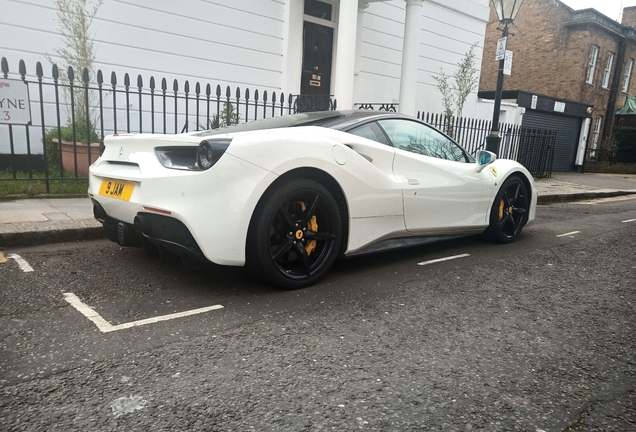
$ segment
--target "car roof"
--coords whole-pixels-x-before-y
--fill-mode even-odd
[[[198,132],[192,135],[197,136],[209,136],[223,134],[279,128],[307,126],[320,126],[339,130],[343,130],[354,124],[377,118],[406,118],[396,113],[378,112],[371,110],[357,110],[337,111],[333,111],[324,111],[301,113],[287,115],[243,123],[222,128]]]

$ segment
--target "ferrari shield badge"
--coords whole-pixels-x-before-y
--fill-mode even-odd
[[[490,167],[490,170],[493,175],[493,176],[497,177],[498,173],[497,174],[497,169],[494,167]]]

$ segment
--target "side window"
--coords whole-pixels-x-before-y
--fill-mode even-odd
[[[586,79],[586,84],[593,84],[594,78],[594,74],[597,60],[598,56],[599,48],[598,46],[592,45],[590,51],[587,70]]]
[[[414,121],[395,119],[380,120],[379,123],[395,147],[410,152],[422,155],[459,162],[466,162],[466,158],[462,149],[454,142],[439,132],[430,127]]]
[[[376,123],[369,123],[348,131],[348,133],[374,141],[378,142],[382,144],[391,145],[387,141],[385,136]]]

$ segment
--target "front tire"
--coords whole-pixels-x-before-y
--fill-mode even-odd
[[[530,197],[525,184],[522,179],[515,175],[508,178],[503,184],[498,192],[491,209],[489,227],[486,232],[487,237],[491,240],[500,243],[509,243],[514,241],[519,235],[527,222],[530,202]]]
[[[342,239],[342,222],[337,202],[327,188],[315,181],[307,179],[294,179],[267,193],[256,208],[254,217],[250,227],[246,249],[247,263],[253,270],[268,277],[274,284],[287,289],[298,289],[314,284],[324,277],[337,257]]]

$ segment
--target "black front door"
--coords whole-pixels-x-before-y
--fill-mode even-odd
[[[332,28],[306,21],[304,24],[303,41],[303,58],[301,84],[301,96],[307,96],[307,100],[313,100],[328,99],[330,94],[332,61],[333,33]]]

